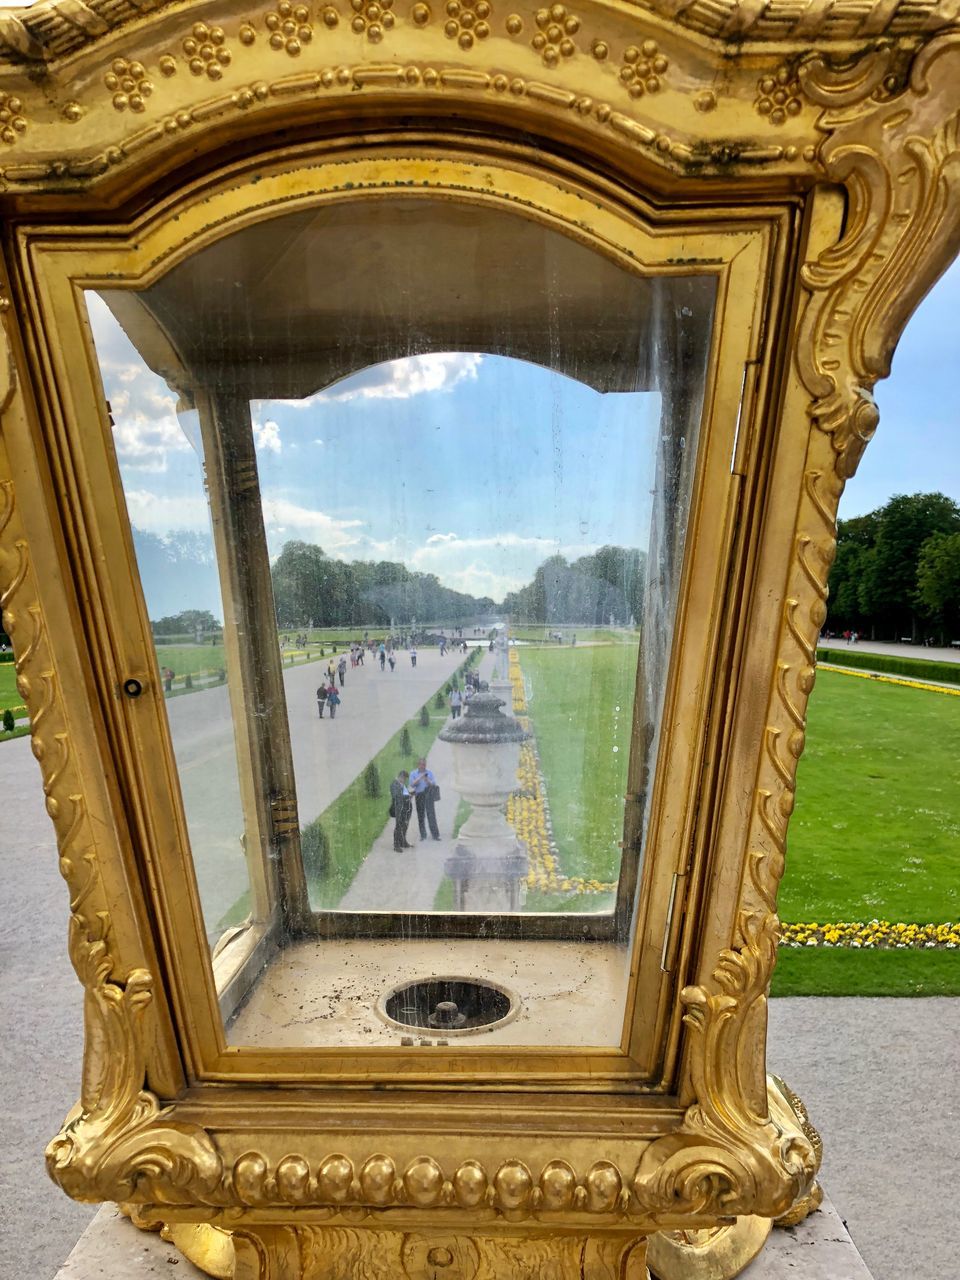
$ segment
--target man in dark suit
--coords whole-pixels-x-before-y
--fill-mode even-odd
[[[399,852],[412,846],[407,840],[407,829],[412,813],[412,803],[407,785],[409,777],[408,771],[402,769],[390,785],[391,802],[390,811],[395,821],[393,840],[394,851]]]

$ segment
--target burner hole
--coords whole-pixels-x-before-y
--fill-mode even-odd
[[[382,1007],[387,1018],[403,1027],[412,1027],[455,1034],[491,1028],[505,1020],[514,1010],[515,1002],[506,991],[490,983],[464,978],[433,978],[403,985],[387,994]]]

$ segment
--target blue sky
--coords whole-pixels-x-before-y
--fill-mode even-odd
[[[895,493],[940,492],[960,502],[960,393],[956,379],[960,360],[960,261],[954,264],[925,299],[908,324],[895,355],[890,378],[878,384],[875,392],[880,411],[880,422],[875,437],[868,446],[855,477],[848,484],[840,504],[840,517],[852,517],[874,510]]]
[[[335,558],[400,560],[458,589],[495,598],[526,583],[546,556],[558,551],[572,559],[608,542],[645,547],[659,403],[656,393],[602,394],[549,370],[496,357],[454,353],[413,357],[368,369],[304,402],[256,402],[253,412],[268,542],[274,557],[290,538],[316,542]],[[938,490],[960,501],[960,410],[953,378],[960,354],[955,318],[960,314],[960,265],[955,265],[922,304],[898,346],[891,378],[877,387],[881,424],[841,502],[842,518],[874,510],[895,493]],[[115,442],[133,525],[162,536],[176,529],[210,532],[199,458],[176,412],[176,396],[143,364],[101,300],[87,296],[106,389],[115,417]]]
[[[494,356],[454,353],[412,357],[370,368],[305,401],[254,402],[253,418],[268,545],[274,557],[290,539],[319,543],[329,555],[345,559],[398,560],[459,590],[497,598],[528,583],[539,563],[557,551],[572,559],[611,542],[637,547],[646,545],[660,402],[658,393],[600,394],[578,382],[540,367]],[[142,362],[102,301],[87,296],[106,391],[116,424],[114,438],[133,526],[162,536],[176,529],[207,530],[208,520],[198,453],[189,441],[192,414],[178,421],[175,395]]]

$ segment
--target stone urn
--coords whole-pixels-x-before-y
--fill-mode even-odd
[[[506,800],[516,788],[521,743],[530,736],[512,716],[502,714],[504,700],[488,692],[480,692],[467,705],[465,714],[442,731],[439,738],[452,746],[455,788],[473,809],[460,831],[454,853],[445,863],[445,871],[454,883],[454,909],[461,911],[515,911],[521,908],[528,867],[528,856],[505,817]]]

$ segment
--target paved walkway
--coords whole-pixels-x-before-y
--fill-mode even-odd
[[[460,799],[452,784],[453,774],[452,748],[438,738],[428,756],[428,767],[433,770],[441,790],[442,799],[436,810],[441,841],[434,841],[427,830],[427,840],[420,841],[415,810],[412,816],[407,837],[414,847],[398,855],[393,848],[394,820],[389,820],[364,861],[339,905],[342,909],[398,911],[433,910],[437,892],[443,880],[445,859],[453,854],[455,845],[453,830]],[[496,658],[487,652],[479,664],[480,679],[489,680]]]
[[[45,810],[39,771],[26,736],[0,744],[0,900],[4,909],[0,934],[0,1091],[3,1101],[3,1141],[0,1145],[0,1280],[49,1280],[95,1212],[95,1208],[69,1201],[49,1179],[44,1166],[44,1146],[56,1134],[79,1095],[82,1042],[82,991],[67,957],[68,890],[59,874],[53,826]]]
[[[284,683],[294,762],[300,826],[315,819],[358,775],[366,764],[451,676],[463,658],[450,653],[441,658],[438,649],[422,649],[414,669],[406,652],[399,652],[396,670],[380,672],[379,663],[369,657],[357,670],[348,667],[336,720],[318,717],[315,691],[326,668],[325,660],[284,668]],[[246,866],[241,847],[243,824],[232,723],[227,689],[223,686],[168,700],[167,707],[206,924],[211,933],[247,887]]]
[[[960,648],[942,647],[926,647],[919,645],[873,641],[861,638],[855,645],[848,645],[842,636],[831,640],[820,639],[818,647],[855,652],[864,652],[899,657],[906,657],[931,661],[960,663]]]

